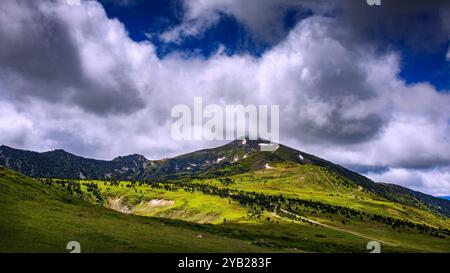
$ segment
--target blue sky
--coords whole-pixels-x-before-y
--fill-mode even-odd
[[[245,26],[233,17],[221,12],[220,20],[213,25],[200,35],[184,39],[179,43],[167,43],[160,40],[158,35],[182,23],[185,7],[182,0],[172,0],[134,1],[128,4],[118,4],[114,1],[108,0],[100,0],[104,7],[109,17],[119,19],[125,26],[131,38],[136,41],[150,40],[157,48],[159,56],[162,57],[173,52],[183,52],[187,54],[196,54],[207,58],[216,52],[220,45],[224,45],[226,54],[230,55],[246,53],[258,57],[274,45],[254,38]],[[445,92],[450,89],[450,63],[445,59],[450,42],[438,44],[424,48],[409,44],[405,41],[405,37],[383,37],[383,35],[377,35],[380,50],[395,50],[401,53],[402,58],[400,75],[408,84],[412,84],[426,81],[432,84],[440,91]],[[287,11],[282,18],[284,28],[287,32],[293,28],[297,22],[306,17],[314,15],[313,11],[305,9],[301,11],[295,9]],[[418,16],[413,14],[409,20],[414,21],[422,21],[424,25],[431,20],[427,15]],[[431,33],[435,30],[431,28],[427,30]],[[370,30],[375,33],[380,31],[376,30]]]
[[[224,45],[226,49],[226,53],[230,55],[242,53],[247,53],[258,56],[266,50],[268,45],[262,42],[254,41],[243,25],[238,22],[235,18],[226,14],[221,14],[221,20],[198,37],[190,37],[185,39],[180,43],[165,43],[158,38],[158,35],[176,26],[182,22],[184,10],[183,3],[179,0],[157,1],[136,1],[135,3],[127,5],[118,5],[110,1],[100,1],[102,2],[109,17],[118,19],[123,22],[132,39],[136,41],[141,41],[150,40],[157,48],[159,57],[162,57],[174,51],[200,55],[207,58],[212,54],[217,51],[220,45]]]
[[[449,44],[445,44],[436,48],[435,51],[429,52],[416,52],[405,46],[400,46],[398,47],[403,57],[402,66],[401,77],[407,81],[408,83],[429,82],[435,86],[439,91],[446,92],[450,89],[450,63],[445,58]]]

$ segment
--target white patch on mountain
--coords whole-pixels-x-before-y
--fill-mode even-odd
[[[272,152],[276,151],[279,147],[279,144],[273,143],[261,143],[257,144],[260,146],[260,151]]]
[[[227,158],[225,157],[220,157],[219,159],[218,157],[215,163],[218,163],[224,160],[225,159]]]

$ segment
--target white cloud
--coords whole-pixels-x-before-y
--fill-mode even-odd
[[[281,108],[281,142],[342,164],[391,167],[391,172],[382,175],[370,174],[378,180],[408,185],[429,193],[450,194],[447,165],[450,166],[450,124],[450,94],[437,92],[430,84],[406,85],[398,76],[400,69],[400,56],[396,52],[378,53],[367,44],[350,45],[338,38],[343,30],[335,28],[335,21],[317,16],[303,20],[282,40],[259,59],[245,54],[228,56],[219,52],[208,59],[182,56],[175,53],[159,60],[151,43],[136,43],[129,38],[124,26],[117,19],[108,19],[100,3],[89,1],[77,6],[69,6],[63,2],[35,2],[31,8],[26,1],[1,1],[0,6],[12,13],[0,15],[0,20],[6,20],[9,24],[0,24],[0,99],[0,143],[16,147],[42,151],[50,149],[63,148],[81,155],[107,159],[130,153],[140,153],[154,159],[217,145],[210,142],[176,142],[170,138],[170,108],[179,103],[191,105],[195,96],[203,96],[205,104],[279,104]],[[196,18],[201,14],[215,13],[216,9],[210,2],[196,0],[198,9],[190,10],[186,16]],[[33,23],[35,33],[44,34],[40,36],[27,35],[29,31],[22,26],[23,21]],[[25,55],[27,59],[10,59],[7,54]],[[56,31],[50,36],[47,28],[50,24]],[[58,37],[58,43],[53,43],[52,37]],[[222,5],[227,6],[229,1],[222,1]],[[30,64],[26,70],[22,64]]]
[[[283,40],[288,34],[286,23],[290,20],[296,22],[312,14],[328,16],[342,10],[345,16],[335,16],[334,27],[347,30],[338,34],[344,36],[348,42],[354,42],[359,43],[365,40],[375,39],[381,42],[401,39],[411,47],[422,50],[437,45],[441,45],[447,42],[450,25],[450,6],[447,0],[434,0],[432,5],[422,0],[403,0],[389,1],[383,4],[383,9],[375,10],[370,6],[363,3],[356,3],[352,0],[329,1],[324,0],[182,0],[185,12],[181,23],[161,35],[162,40],[166,42],[179,42],[188,37],[195,37],[200,36],[220,22],[221,16],[231,16],[247,29],[253,39],[273,45]],[[418,16],[427,16],[428,20],[410,20]],[[433,36],[428,35],[429,31],[433,31]]]
[[[4,143],[10,143],[16,146],[22,146],[25,142],[29,141],[30,137],[33,132],[33,122],[15,111],[14,107],[6,102],[0,102],[0,117],[2,117],[0,124],[0,131],[2,135],[1,138]]]
[[[248,0],[244,1],[228,0],[183,0],[185,11],[184,17],[181,24],[163,33],[160,37],[164,42],[179,42],[186,37],[190,37],[201,36],[207,30],[217,24],[223,15],[232,16],[247,28],[251,32],[255,39],[271,44],[278,42],[287,35],[284,24],[283,18],[287,13],[288,9],[299,11],[303,8],[297,0]]]
[[[450,191],[450,170],[447,168],[441,169],[419,170],[415,170],[399,168],[394,168],[382,173],[369,173],[368,177],[375,181],[379,182],[394,181],[399,184],[417,191],[424,192],[439,196],[447,196]]]

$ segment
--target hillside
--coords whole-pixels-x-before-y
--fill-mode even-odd
[[[93,205],[80,198],[70,195],[65,191],[46,186],[39,182],[0,166],[0,252],[68,252],[65,245],[70,241],[79,241],[83,252],[259,252],[272,250],[254,245],[251,241],[247,241],[216,235],[212,232],[208,232],[208,228],[181,222],[173,222],[150,218],[124,214],[111,210]]]
[[[325,180],[336,177],[328,188],[322,189],[325,193],[335,187],[334,183],[344,183],[358,187],[371,194],[376,198],[434,212],[450,218],[450,201],[410,190],[399,186],[382,183],[376,183],[361,175],[336,164],[280,144],[274,152],[260,152],[260,144],[268,141],[243,139],[233,141],[227,144],[216,148],[201,150],[171,158],[151,161],[140,155],[134,155],[119,157],[111,161],[105,161],[82,158],[60,150],[42,153],[18,150],[4,146],[0,146],[0,164],[32,177],[83,179],[130,179],[150,181],[164,181],[190,179],[205,179],[237,175],[259,170],[263,170],[275,164],[284,164],[300,172],[303,170],[298,166],[313,166],[327,170]],[[311,176],[317,175],[309,171],[306,175]]]
[[[193,181],[187,184],[170,182],[164,183],[120,182],[109,181],[44,179],[34,180],[0,166],[0,238],[2,242],[0,252],[68,252],[65,248],[68,241],[80,241],[83,252],[292,252],[366,252],[367,241],[377,240],[382,244],[383,252],[449,252],[450,231],[441,228],[450,226],[448,222],[425,212],[416,212],[420,218],[430,224],[426,226],[418,223],[400,221],[398,225],[388,224],[389,214],[384,216],[368,213],[361,214],[352,209],[299,199],[301,193],[296,191],[294,200],[282,190],[278,191],[266,183],[266,187],[260,187],[260,193],[253,191],[255,184],[251,185],[241,177],[244,184],[224,186],[222,181]],[[263,202],[268,198],[278,203],[278,208],[271,211],[269,204]],[[385,203],[386,208],[396,209],[395,204]],[[414,209],[405,211],[413,219]],[[286,196],[283,200],[275,201],[282,194]],[[440,229],[433,229],[430,225],[440,225]],[[365,208],[374,210],[369,202]],[[222,190],[212,184],[222,184]],[[347,200],[343,195],[338,201]],[[260,170],[250,174],[256,176]]]

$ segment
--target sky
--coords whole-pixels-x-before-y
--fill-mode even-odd
[[[382,0],[382,6],[370,6],[363,0],[326,1],[322,0],[166,0],[162,1],[122,0],[82,1],[70,0],[2,0],[0,7],[0,144],[22,149],[41,151],[60,149],[82,156],[109,160],[120,155],[139,153],[150,159],[159,159],[223,144],[215,141],[176,141],[169,136],[173,120],[170,114],[172,107],[178,104],[192,105],[194,97],[202,96],[205,104],[280,105],[280,142],[284,144],[345,166],[366,175],[376,181],[394,183],[434,195],[450,196],[450,1]]]

